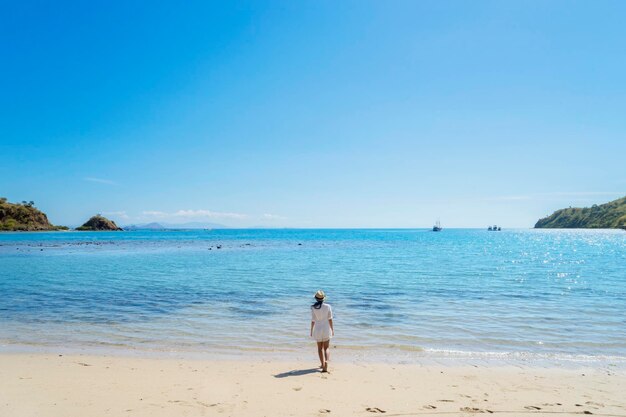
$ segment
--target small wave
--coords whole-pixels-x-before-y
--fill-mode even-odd
[[[504,352],[486,351],[487,352],[475,351],[449,350],[445,349],[433,349],[429,348],[424,350],[425,353],[435,356],[454,358],[492,359],[517,360],[537,360],[583,362],[626,362],[626,356],[604,355],[592,355],[576,354],[554,353],[520,352],[502,351]]]
[[[337,344],[332,347],[342,350],[363,351],[378,351],[382,349],[387,349],[404,351],[409,352],[424,352],[424,349],[422,347],[413,345],[391,344],[386,345],[382,346],[360,345],[351,345]]]

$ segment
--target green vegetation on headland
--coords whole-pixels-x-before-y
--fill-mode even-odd
[[[589,208],[570,208],[558,210],[551,215],[540,220],[536,223],[535,228],[621,228],[626,230],[626,197],[624,197],[604,204],[594,205]]]
[[[98,214],[92,217],[85,223],[81,226],[75,229],[81,231],[119,231],[124,230],[119,227],[112,221]]]
[[[17,203],[9,203],[6,198],[0,198],[0,231],[40,231],[63,230],[69,230],[64,226],[56,226],[51,224],[45,214],[36,208],[33,201],[28,202],[24,200],[21,204]]]
[[[34,207],[34,202],[9,203],[6,198],[0,197],[0,231],[45,231],[70,230],[65,226],[56,226],[51,224],[47,218],[46,214]],[[122,230],[112,221],[100,215],[92,216],[85,224],[75,229],[83,231],[97,231]]]

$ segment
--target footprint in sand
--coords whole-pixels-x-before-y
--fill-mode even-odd
[[[203,402],[199,401],[195,401],[200,405],[208,408],[209,407],[214,407],[218,405],[220,403],[216,403],[210,404]]]
[[[428,404],[430,405],[426,405],[422,407],[425,409],[435,409],[438,407]]]
[[[328,409],[321,409],[320,408],[319,413],[326,414],[330,413],[332,411]]]
[[[302,390],[302,387],[296,387],[292,388],[294,391],[298,391]]]
[[[471,407],[462,407],[461,406],[460,411],[470,413],[484,413],[486,412],[493,413],[493,411],[480,409],[479,408]]]
[[[381,409],[377,407],[368,407],[367,406],[366,411],[373,413],[386,413],[386,411]]]
[[[528,410],[541,410],[541,407],[533,406],[525,406],[524,408]]]
[[[441,399],[436,401],[440,402],[454,402],[454,400],[446,399]]]
[[[588,401],[584,403],[587,405],[592,406],[592,408],[596,408],[596,409],[600,407],[604,407],[604,405],[605,404],[592,401]]]

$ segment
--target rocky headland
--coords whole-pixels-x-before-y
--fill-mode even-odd
[[[68,228],[64,226],[56,226],[50,223],[45,213],[36,208],[33,201],[18,203],[9,203],[6,198],[0,198],[0,231],[40,231],[67,230]]]
[[[603,204],[582,208],[569,208],[557,210],[551,215],[541,219],[536,223],[535,228],[617,228],[626,229],[626,196],[622,198]]]

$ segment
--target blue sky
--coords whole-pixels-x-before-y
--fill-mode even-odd
[[[153,2],[23,2],[5,3],[0,18],[0,194],[13,201],[34,200],[55,224],[80,224],[91,215],[100,212],[123,224],[153,221],[170,222],[203,221],[238,226],[337,227],[428,227],[439,218],[445,227],[481,227],[495,223],[508,227],[531,227],[537,219],[558,208],[606,202],[626,194],[626,3],[621,1],[469,1]]]

